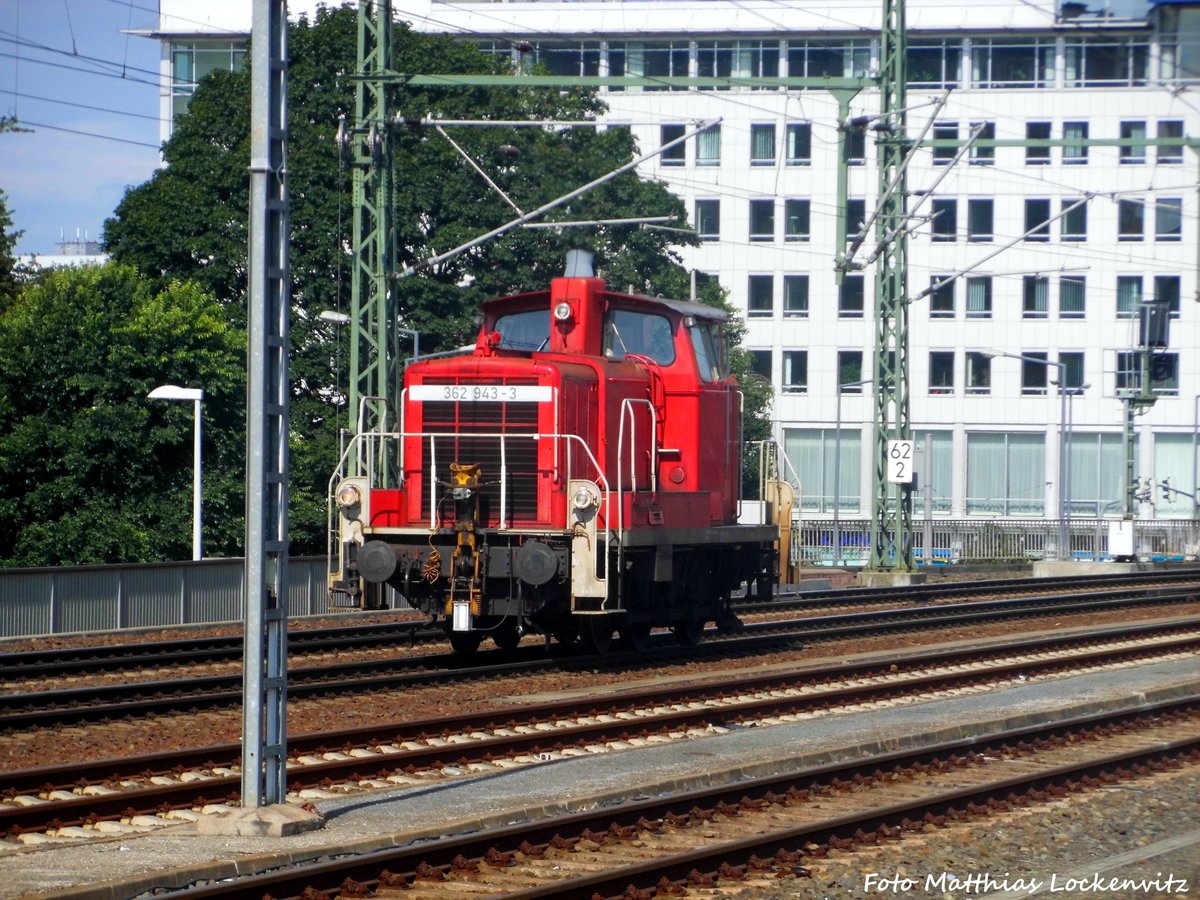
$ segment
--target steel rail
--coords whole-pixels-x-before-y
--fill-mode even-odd
[[[790,789],[871,776],[877,771],[922,765],[961,753],[992,754],[1018,741],[1055,735],[1177,711],[1197,712],[1198,697],[1144,706],[1140,710],[1082,716],[1050,725],[1027,726],[980,737],[970,737],[845,763],[836,763],[799,772],[738,781],[730,784],[525,823],[445,839],[194,887],[181,895],[190,898],[265,896],[288,900],[325,891],[332,897],[348,878],[368,890],[376,887],[384,869],[395,877],[413,879],[421,865],[447,871],[457,858],[482,859],[490,851],[515,852],[522,843],[545,847],[557,836],[605,832],[612,826],[627,828],[725,804],[737,805],[742,799],[784,794]],[[826,842],[835,837],[853,838],[858,829],[903,828],[906,819],[920,820],[926,812],[941,814],[986,802],[997,793],[1038,789],[1147,760],[1178,756],[1200,750],[1200,736],[1045,769],[1038,772],[940,792],[934,795],[685,853],[510,894],[521,900],[538,897],[622,896],[628,886],[650,890],[663,878],[680,883],[698,866],[712,867],[719,861],[747,859],[753,854],[773,855],[779,846]]]
[[[321,752],[329,748],[373,743],[398,745],[439,735],[522,726],[565,718],[592,718],[663,705],[680,706],[667,712],[439,746],[297,766],[288,772],[293,791],[339,780],[363,780],[410,768],[429,769],[645,736],[687,729],[734,725],[762,718],[962,687],[971,683],[993,681],[1200,649],[1200,639],[1192,622],[1168,626],[1148,626],[1137,629],[1110,629],[1102,634],[1018,642],[815,668],[803,671],[751,676],[721,682],[620,693],[617,697],[569,699],[527,708],[511,708],[411,721],[394,726],[368,726],[346,731],[299,736],[290,742],[294,756]],[[42,830],[52,818],[62,824],[125,816],[134,807],[146,810],[188,808],[214,802],[237,803],[239,776],[231,775],[178,784],[136,789],[30,806],[0,806],[0,831]],[[8,795],[69,788],[84,781],[92,784],[179,771],[198,764],[208,768],[236,766],[241,745],[226,744],[190,751],[27,770],[6,775],[0,785]],[[955,667],[997,655],[1067,653],[1076,645],[1167,634],[1187,627],[1193,634],[1142,647],[1101,648],[1051,659],[1025,659],[967,671],[918,673],[932,667]],[[891,680],[869,685],[818,687],[803,694],[749,699],[724,706],[700,705],[696,701],[756,695],[839,680],[853,680],[884,675]],[[919,672],[901,681],[904,668]]]
[[[1028,597],[928,607],[909,607],[745,625],[742,635],[694,647],[675,647],[667,635],[653,636],[656,661],[694,659],[697,654],[763,652],[764,642],[785,644],[804,639],[832,640],[922,625],[931,627],[971,624],[1036,615],[1072,614],[1140,605],[1190,602],[1196,599],[1195,590],[1163,591],[1142,588],[1133,596],[1102,594],[1070,594],[1057,597]],[[0,696],[0,730],[111,720],[121,716],[167,713],[181,709],[209,709],[241,704],[241,675],[192,678],[185,681],[148,682]],[[531,645],[511,651],[489,651],[482,663],[461,669],[461,658],[451,654],[368,661],[297,669],[291,673],[288,690],[291,699],[379,689],[391,689],[550,669],[594,669],[599,661],[611,668],[645,659],[638,652],[614,653],[598,661],[595,657],[548,658],[540,648]]]

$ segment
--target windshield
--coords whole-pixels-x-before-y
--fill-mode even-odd
[[[534,309],[503,315],[497,319],[494,330],[501,335],[501,341],[497,346],[502,349],[525,351],[536,351],[544,349],[549,339],[550,315],[548,309]]]

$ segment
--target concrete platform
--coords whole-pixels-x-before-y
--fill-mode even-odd
[[[35,897],[57,900],[127,900],[157,889],[182,887],[193,881],[224,878],[325,855],[364,852],[410,843],[413,839],[453,834],[593,806],[596,802],[609,803],[772,773],[788,768],[863,757],[952,738],[978,736],[1015,726],[1060,720],[1110,709],[1134,709],[1160,700],[1200,694],[1200,669],[1195,660],[1183,660],[1042,682],[1017,684],[987,693],[839,715],[817,715],[794,724],[747,728],[684,742],[562,760],[386,792],[315,801],[325,828],[283,837],[213,833],[208,825],[180,824],[146,834],[90,841],[68,846],[42,845],[0,853],[0,898]]]

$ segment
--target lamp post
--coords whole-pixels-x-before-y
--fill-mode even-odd
[[[201,406],[204,394],[202,389],[186,388],[175,385],[165,385],[154,388],[148,395],[148,399],[167,400],[193,401],[195,422],[194,433],[193,535],[193,560],[200,560],[202,556],[202,471],[201,436],[202,421]]]
[[[841,456],[841,400],[844,390],[848,388],[860,387],[872,383],[873,379],[866,379],[849,383],[839,384],[836,396],[836,417],[835,440],[833,534],[835,546],[833,560],[834,566],[840,566],[842,558],[840,519],[840,478]]]
[[[1033,356],[990,350],[983,351],[983,355],[990,357],[1006,357],[1057,369],[1060,399],[1058,479],[1058,500],[1059,512],[1058,559],[1064,560],[1069,558],[1069,529],[1066,502],[1067,491],[1066,487],[1067,455],[1065,451],[1068,391],[1065,378],[1066,370],[1065,363]]]

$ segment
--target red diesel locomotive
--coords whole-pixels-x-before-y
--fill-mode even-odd
[[[610,292],[601,279],[586,275],[553,279],[551,289],[485,301],[481,328],[472,355],[414,361],[405,372],[394,430],[358,434],[347,453],[356,474],[335,478],[331,514],[331,591],[367,608],[379,605],[384,583],[391,586],[414,607],[445,621],[451,645],[460,652],[473,652],[488,635],[501,647],[513,647],[524,633],[537,632],[604,653],[616,632],[628,647],[641,648],[653,627],[671,627],[681,643],[697,642],[707,622],[731,623],[730,592],[747,582],[767,589],[775,577],[777,527],[737,524],[741,476],[741,397],[728,369],[722,311],[706,305]]]

